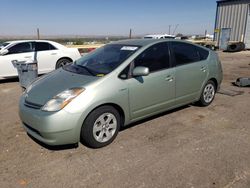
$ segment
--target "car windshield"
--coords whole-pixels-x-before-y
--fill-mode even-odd
[[[99,48],[92,52],[84,56],[75,62],[72,66],[75,66],[82,69],[85,69],[85,72],[89,72],[87,73],[94,76],[102,75],[103,76],[111,72],[115,69],[123,62],[134,53],[139,49],[139,46],[130,45],[114,44],[109,44]],[[72,72],[72,67],[71,70]]]
[[[10,44],[11,43],[1,43],[0,45],[0,49],[5,47],[6,46]]]

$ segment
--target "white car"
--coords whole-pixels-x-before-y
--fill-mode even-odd
[[[41,74],[49,72],[55,69],[63,66],[80,58],[81,56],[77,48],[68,48],[58,43],[52,41],[42,40],[20,40],[18,41],[9,41],[4,43],[0,45],[0,79],[17,76],[17,71],[14,67],[12,63],[13,60],[21,61],[36,60],[38,63],[38,73]]]
[[[147,35],[142,38],[146,39],[173,39],[176,37],[174,35],[162,34],[157,34],[153,35]]]

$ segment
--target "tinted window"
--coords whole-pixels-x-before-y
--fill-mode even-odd
[[[35,43],[36,47],[36,51],[41,51],[52,50],[57,49],[55,47],[50,44],[46,42],[37,42]]]
[[[200,60],[206,60],[209,54],[208,50],[203,49],[199,47],[196,47],[197,50],[200,58]]]
[[[7,54],[13,54],[20,53],[31,52],[33,51],[33,47],[31,42],[28,42],[24,43],[20,43],[15,45],[8,49],[9,53]]]
[[[191,44],[179,42],[172,42],[172,46],[173,52],[175,58],[176,66],[189,63],[196,62],[200,60],[199,55],[197,51],[195,46]]]
[[[151,73],[152,72],[157,71],[163,69],[169,68],[170,67],[169,54],[169,48],[167,43],[161,43],[152,46],[143,52],[135,59],[134,64],[135,67],[140,66],[148,67]]]

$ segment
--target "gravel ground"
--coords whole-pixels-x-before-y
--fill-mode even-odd
[[[18,102],[21,91],[17,80],[1,81],[0,86],[0,123],[0,188],[15,187],[96,187],[148,187],[201,188],[205,187],[210,188],[250,188],[250,88],[237,88],[230,83],[239,77],[250,77],[250,51],[237,53],[219,53],[224,71],[224,77],[222,88],[223,94],[217,94],[215,100],[209,107],[203,108],[192,105],[187,106],[154,117],[135,124],[120,132],[115,141],[110,145],[101,149],[90,149],[81,144],[77,148],[69,147],[46,148],[33,140],[23,131],[18,115]],[[228,92],[237,96],[229,96]]]

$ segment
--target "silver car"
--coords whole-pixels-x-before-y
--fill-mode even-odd
[[[31,85],[27,89],[20,99],[20,116],[24,127],[28,134],[42,142],[51,145],[57,145],[77,143],[82,139],[85,144],[90,147],[97,148],[105,146],[111,143],[115,138],[120,128],[121,127],[161,112],[194,102],[198,102],[202,107],[211,104],[220,85],[222,80],[222,70],[221,65],[216,53],[208,49],[186,42],[171,39],[161,40],[141,39],[139,40],[128,40],[115,42],[104,46],[75,61],[72,65],[68,65],[40,78]]]

